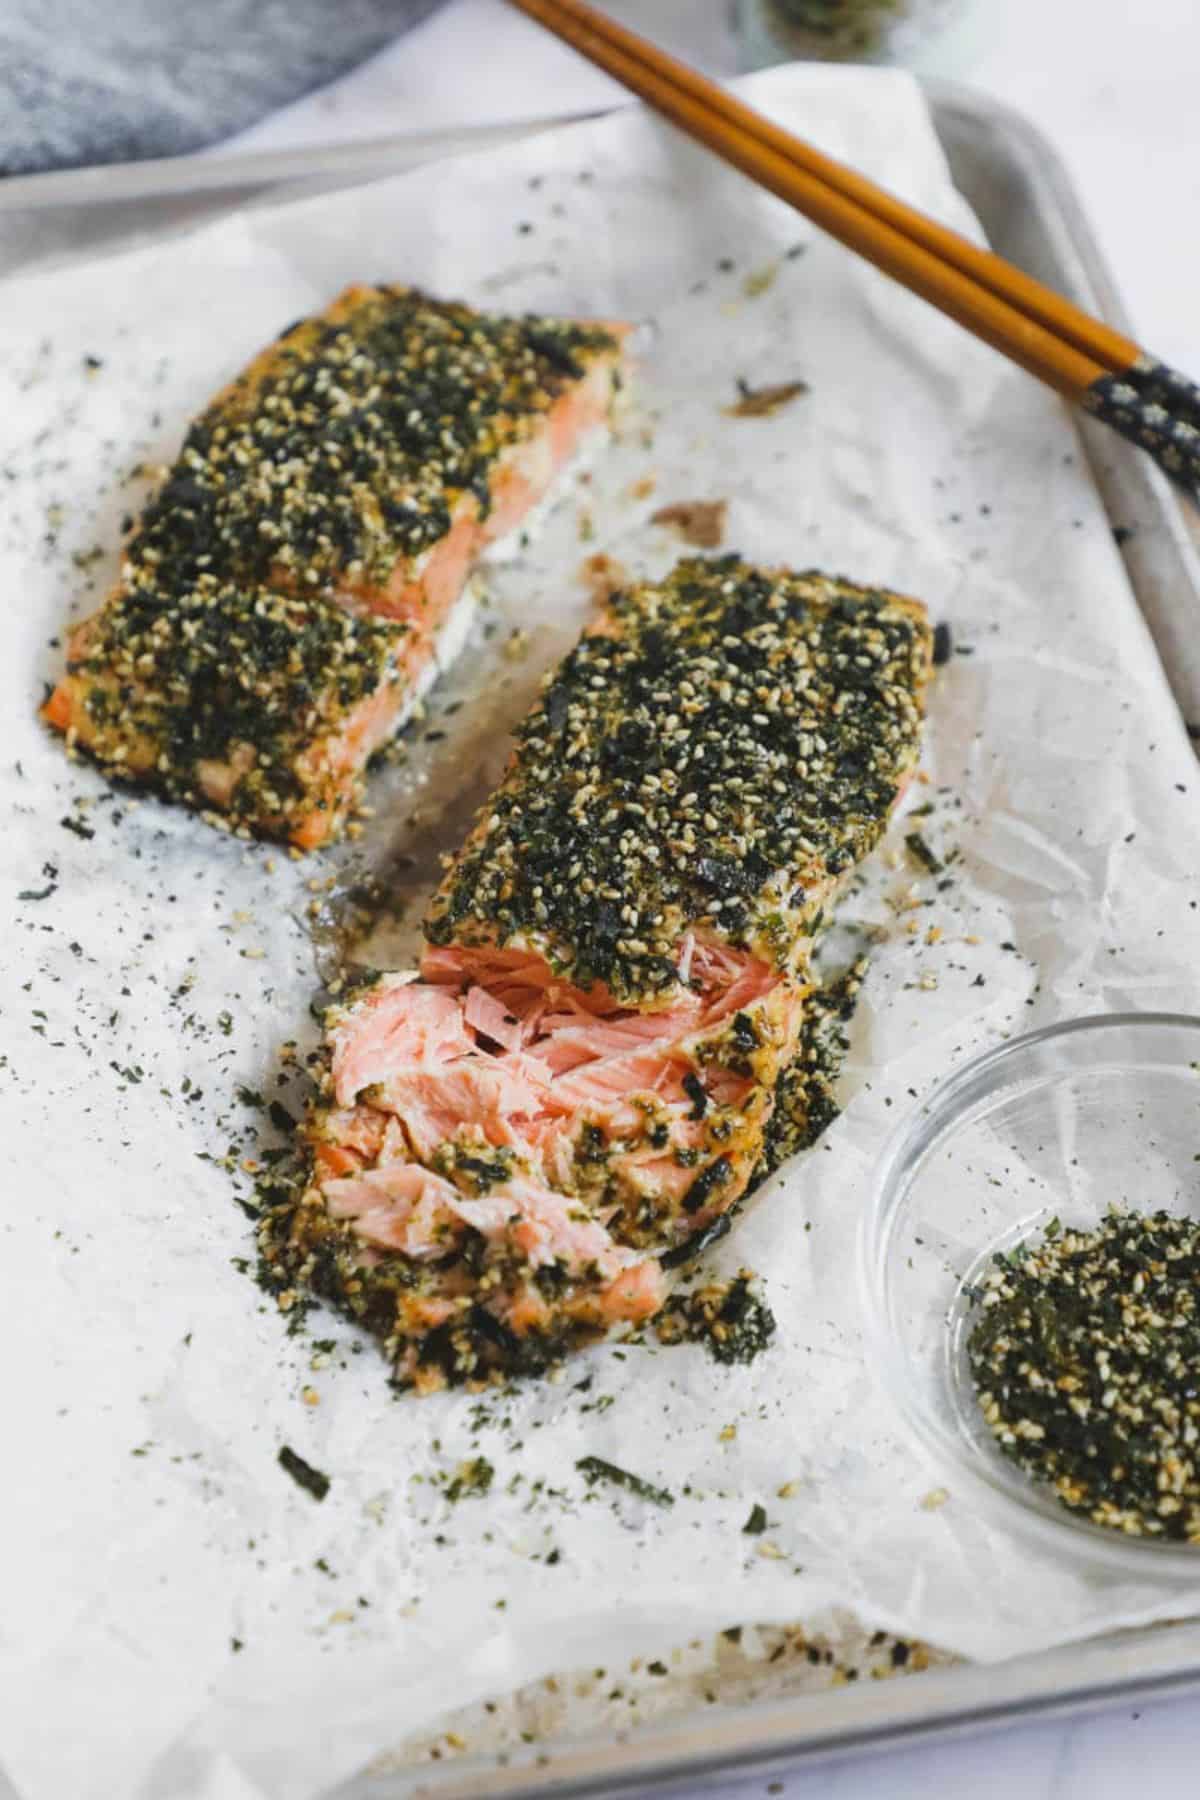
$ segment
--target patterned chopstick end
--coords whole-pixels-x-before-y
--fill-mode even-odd
[[[1200,495],[1200,425],[1193,420],[1200,420],[1200,388],[1164,365],[1145,363],[1118,374],[1106,374],[1095,381],[1082,397],[1084,408],[1146,451],[1173,480],[1188,490],[1194,498]]]

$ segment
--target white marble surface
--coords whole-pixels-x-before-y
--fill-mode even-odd
[[[1026,112],[1055,143],[1079,188],[1124,294],[1138,336],[1165,358],[1196,371],[1200,366],[1200,234],[1200,19],[1195,0],[1159,0],[1135,7],[1129,0],[972,0],[959,24],[926,49],[920,67],[973,85]],[[1114,1709],[1091,1718],[1042,1723],[756,1779],[704,1787],[721,1800],[782,1793],[789,1800],[909,1800],[969,1792],[972,1800],[1117,1800],[1135,1791],[1151,1800],[1197,1792],[1200,1699]],[[495,0],[455,0],[446,12],[354,74],[243,135],[240,146],[278,148],[467,122],[531,116],[609,102],[620,95],[610,83]],[[612,10],[717,72],[730,67],[724,0],[614,0]]]

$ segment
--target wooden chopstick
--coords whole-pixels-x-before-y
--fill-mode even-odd
[[[514,5],[597,64],[690,135],[1015,362],[1147,449],[1174,478],[1200,488],[1200,388],[1143,352],[1138,345],[989,251],[980,248],[763,117],[711,81],[580,0],[510,0]]]
[[[591,7],[562,0],[555,9],[612,46],[668,76],[676,86],[704,104],[712,114],[746,131],[869,212],[1014,305],[1114,372],[1128,367],[1141,353],[1136,343],[1097,320],[1011,264],[912,207],[862,175],[781,128],[724,89]],[[522,9],[539,17],[535,6]]]

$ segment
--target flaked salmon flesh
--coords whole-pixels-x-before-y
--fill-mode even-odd
[[[548,967],[520,959],[524,986],[515,986],[501,954],[439,950],[425,957],[419,981],[384,979],[330,1031],[335,1109],[325,1116],[317,1163],[332,1147],[340,1170],[361,1129],[361,1104],[399,1121],[401,1153],[427,1160],[445,1146],[504,1148],[529,1175],[587,1195],[597,1187],[597,1143],[603,1139],[606,1223],[634,1244],[643,1233],[639,1221],[652,1187],[643,1172],[662,1151],[685,1150],[688,1169],[699,1170],[729,1152],[735,1119],[754,1082],[721,1060],[731,1015],[740,1017],[740,1040],[773,1032],[770,1013],[780,1014],[785,1034],[796,1032],[803,989],[776,975],[750,957],[737,961],[727,950],[707,955],[712,985],[691,995],[690,1003],[651,1013],[594,1010],[597,996],[579,994],[555,979]],[[487,1030],[493,1021],[508,1043]],[[373,1143],[363,1162],[380,1156]]]
[[[820,576],[794,576],[724,559],[684,562],[666,583],[620,594],[546,686],[540,707],[522,727],[512,765],[429,909],[426,951],[416,969],[380,976],[327,1014],[323,1091],[305,1126],[311,1172],[300,1200],[267,1233],[268,1252],[374,1327],[402,1384],[420,1389],[538,1368],[593,1335],[650,1318],[667,1297],[666,1264],[738,1202],[759,1168],[780,1085],[802,1051],[812,944],[846,875],[877,840],[916,763],[931,639],[917,603]]]

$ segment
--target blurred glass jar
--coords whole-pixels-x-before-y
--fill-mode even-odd
[[[928,38],[944,27],[960,9],[962,0],[734,0],[741,67],[749,70],[792,59],[904,63],[918,53]]]

